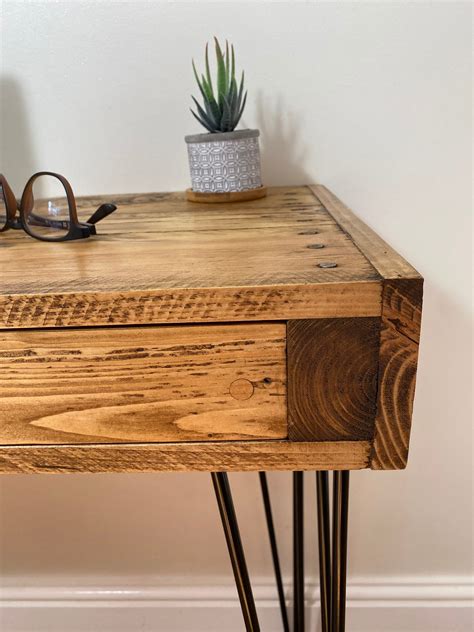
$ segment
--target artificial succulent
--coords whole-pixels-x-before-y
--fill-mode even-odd
[[[194,96],[192,98],[197,108],[197,112],[190,110],[194,116],[210,133],[229,132],[234,130],[240,121],[246,103],[247,91],[244,95],[244,72],[242,72],[239,87],[235,78],[235,58],[234,47],[226,41],[225,52],[223,52],[217,38],[214,38],[215,42],[216,64],[217,69],[215,78],[216,90],[214,91],[209,62],[208,46],[206,43],[205,56],[205,74],[201,74],[200,79],[193,59],[192,67],[203,99],[203,107]]]

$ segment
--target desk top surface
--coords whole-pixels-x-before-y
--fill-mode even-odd
[[[372,316],[380,313],[380,286],[383,278],[417,277],[416,271],[347,209],[324,186],[271,188],[266,198],[250,202],[213,205],[187,202],[183,193],[159,193],[78,198],[79,217],[88,215],[103,200],[116,202],[118,210],[98,226],[98,236],[75,242],[49,243],[32,240],[21,231],[9,231],[0,237],[0,266],[3,271],[0,287],[0,328],[160,323],[165,322],[203,322],[337,316]]]

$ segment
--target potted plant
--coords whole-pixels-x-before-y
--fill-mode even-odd
[[[207,43],[205,51],[205,73],[199,77],[194,61],[192,65],[203,102],[202,106],[195,97],[192,97],[197,110],[191,110],[192,114],[208,132],[186,136],[185,140],[187,144],[192,186],[187,192],[188,200],[195,201],[214,202],[253,199],[265,196],[266,191],[261,182],[259,139],[259,130],[253,129],[236,130],[246,104],[247,93],[244,89],[244,71],[238,84],[236,79],[234,47],[226,43],[224,53],[216,37],[215,42],[216,65],[215,88],[211,75]]]

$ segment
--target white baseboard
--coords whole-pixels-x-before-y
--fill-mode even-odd
[[[97,585],[73,585],[33,587],[26,585],[0,588],[0,632],[242,632],[243,625],[235,588],[230,585],[180,585],[152,587],[129,582],[121,585],[116,579],[113,583]],[[348,584],[347,621],[347,632],[473,632],[473,582],[471,578],[410,578],[358,579]],[[260,581],[253,586],[263,632],[281,632],[281,627],[278,603],[274,586],[270,580]],[[306,591],[308,629],[319,631],[318,586],[309,585]]]

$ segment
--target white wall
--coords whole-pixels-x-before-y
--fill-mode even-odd
[[[470,2],[323,2],[319,3],[203,2],[3,2],[1,99],[2,105],[1,166],[18,195],[29,174],[38,169],[56,170],[68,176],[77,194],[174,190],[189,186],[183,135],[199,129],[189,113],[190,93],[196,93],[190,65],[192,55],[201,61],[204,42],[215,33],[236,43],[238,63],[246,69],[250,97],[244,123],[262,130],[264,179],[267,184],[325,183],[417,267],[426,279],[422,340],[410,463],[407,471],[390,473],[362,472],[352,475],[349,575],[383,581],[393,577],[464,578],[471,573],[472,470],[470,396],[470,219],[471,185]],[[168,582],[171,576],[185,576],[188,585],[231,573],[207,474],[161,474],[157,475],[0,476],[0,571],[4,586],[106,583],[115,575],[119,582]],[[238,474],[232,477],[252,574],[264,579],[271,573],[256,475]],[[285,570],[290,571],[290,475],[270,475]],[[313,479],[308,476],[308,519],[314,507]],[[313,537],[308,542],[308,561],[316,556]]]

